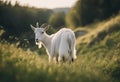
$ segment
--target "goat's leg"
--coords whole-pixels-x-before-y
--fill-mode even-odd
[[[69,54],[70,54],[69,61],[70,63],[74,62],[74,52],[70,51]]]
[[[59,64],[61,62],[63,58],[60,56],[59,55],[58,59]]]
[[[74,58],[72,57],[70,57],[70,63],[74,62]]]
[[[54,57],[55,64],[59,63],[58,62],[58,57]]]
[[[49,59],[49,64],[51,61],[51,57],[50,55],[48,61]]]

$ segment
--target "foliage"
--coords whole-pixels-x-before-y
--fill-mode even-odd
[[[66,18],[67,25],[71,26],[69,27],[73,27],[84,26],[90,24],[94,22],[100,21],[106,19],[110,17],[114,14],[117,14],[119,12],[120,8],[119,4],[120,2],[120,0],[113,0],[115,1],[111,0],[90,0],[92,1],[86,0],[78,0],[74,6],[73,6],[71,10],[68,14]]]
[[[49,24],[53,26],[53,27],[57,29],[62,28],[60,27],[65,25],[65,13],[63,12],[58,12],[60,13],[56,13],[52,14],[50,18],[49,19]]]
[[[89,33],[82,37],[78,38],[79,39],[77,43],[79,44],[80,40],[83,40],[81,41],[90,45],[92,44],[93,45],[95,43],[100,41],[104,39],[106,35],[110,33],[115,31],[120,30],[120,24],[119,26],[120,18],[120,12],[119,14],[113,17],[106,21],[101,22],[88,26],[84,27],[88,30],[88,29],[86,28],[90,28],[89,29],[88,33],[89,31]],[[91,27],[91,31],[90,29]]]
[[[6,40],[11,43],[19,42],[20,43],[19,46],[24,48],[28,48],[28,47],[32,46],[32,51],[35,48],[34,43],[34,34],[31,29],[30,26],[30,24],[36,24],[36,22],[39,22],[40,25],[44,23],[47,23],[50,16],[53,13],[52,10],[48,9],[41,9],[25,6],[20,6],[18,2],[17,1],[15,5],[10,4],[12,3],[7,1],[2,1],[0,0],[0,26],[2,26],[5,32],[1,36],[1,38]]]
[[[120,74],[120,62],[119,64],[120,60],[120,35],[119,37],[120,33],[120,15],[117,15],[116,17],[109,19],[111,20],[105,21],[103,22],[95,25],[96,27],[97,28],[93,28],[90,32],[89,30],[89,33],[84,36],[77,39],[78,49],[78,54],[81,54],[81,59],[85,58],[84,59],[84,61],[91,65],[91,63],[94,63],[94,65],[102,70],[103,70],[104,73],[109,75],[110,76],[115,80],[113,81],[117,81],[119,82],[120,78],[119,80]],[[90,62],[87,62],[88,61]]]
[[[1,44],[0,42],[0,46],[3,46],[1,47],[0,48],[0,77],[0,82],[22,82],[40,82],[38,81],[46,82],[50,81],[57,82],[67,82],[65,81],[74,82],[94,82],[105,82],[109,80],[106,77],[106,76],[99,72],[101,70],[94,68],[93,70],[93,66],[88,66],[82,65],[81,60],[78,60],[74,63],[70,65],[69,63],[62,64],[58,64],[58,65],[53,63],[49,64],[46,56],[42,55],[38,55],[37,53],[29,51],[30,50],[25,51],[20,48],[17,48],[13,43],[12,45],[7,43],[2,42]],[[79,56],[78,59],[80,58]],[[6,49],[7,47],[7,51]]]

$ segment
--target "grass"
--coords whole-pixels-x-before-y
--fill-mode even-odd
[[[95,24],[88,26],[86,26],[84,30],[86,29],[90,29],[86,31],[90,32],[88,33],[84,36],[83,37],[79,37],[77,40],[77,44],[82,43],[87,43],[87,44],[91,43],[95,43],[96,40],[96,43],[99,39],[100,40],[104,39],[105,36],[110,33],[114,31],[120,30],[120,23],[119,25],[120,21],[120,14],[118,14],[118,15],[114,17],[109,20],[105,21]],[[79,28],[78,30],[80,30]]]
[[[96,24],[96,28],[92,29],[91,32],[90,32],[83,36],[77,39],[77,45],[78,53],[81,57],[79,58],[83,58],[80,60],[84,60],[86,63],[87,66],[87,63],[94,66],[95,68],[99,68],[104,72],[102,73],[106,74],[111,77],[111,78],[113,82],[117,81],[119,82],[120,81],[119,77],[120,79],[120,22],[119,24],[120,20],[120,15],[119,15],[115,17],[103,23],[103,21],[100,25],[100,22],[97,26]],[[114,81],[113,80],[114,78]]]
[[[74,62],[76,63],[70,64],[67,63],[63,64],[59,64],[59,65],[52,63],[48,63],[47,56],[42,55],[38,55],[37,53],[29,51],[30,50],[25,51],[20,48],[17,48],[14,44],[0,43],[0,51],[0,82],[35,82],[40,82],[38,81],[47,82],[69,82],[67,81],[72,82],[106,82],[108,80],[107,76],[103,74],[99,71],[102,71],[93,67],[95,66],[85,65],[84,66],[85,62],[82,60],[78,60],[81,59],[79,56],[78,58],[79,59]],[[80,63],[81,62],[83,63]]]
[[[92,28],[91,30],[87,30],[87,34],[77,39],[77,59],[74,63],[70,64],[68,62],[61,64],[48,63],[48,59],[47,55],[41,52],[40,54],[36,53],[37,52],[32,52],[28,49],[29,50],[24,50],[20,48],[17,47],[16,44],[10,44],[6,42],[0,42],[0,82],[119,82],[120,80],[120,29],[119,31],[120,26],[119,21],[120,23],[120,17],[119,15],[109,20],[95,25],[93,30]]]

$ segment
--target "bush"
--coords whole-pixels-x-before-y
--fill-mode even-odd
[[[120,0],[113,0],[115,1],[111,0],[90,0],[92,1],[86,0],[77,0],[76,4],[73,6],[68,14],[67,18],[66,19],[67,25],[71,26],[69,27],[74,27],[83,26],[96,22],[106,19],[107,19],[113,15],[115,15],[119,12],[120,8],[119,4],[120,2]]]
[[[52,14],[50,18],[49,19],[49,24],[53,26],[53,28],[58,29],[59,29],[63,26],[65,26],[65,13],[63,12],[59,12],[61,13],[56,13]]]

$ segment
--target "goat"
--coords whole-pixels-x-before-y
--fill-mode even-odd
[[[66,28],[63,28],[59,30],[59,31],[54,34],[50,35],[47,34],[46,31],[49,27],[50,26],[45,23],[40,26],[38,25],[40,24],[36,23],[36,27],[35,27],[31,25],[30,25],[35,34],[35,41],[37,46],[38,44],[39,48],[41,48],[41,44],[44,46],[49,57],[49,61],[50,63],[51,59],[55,59],[55,63],[56,62],[64,61],[69,58],[69,61],[72,62],[73,62],[73,60],[77,58],[76,55],[76,51],[75,46],[76,40],[74,32],[70,29]]]

